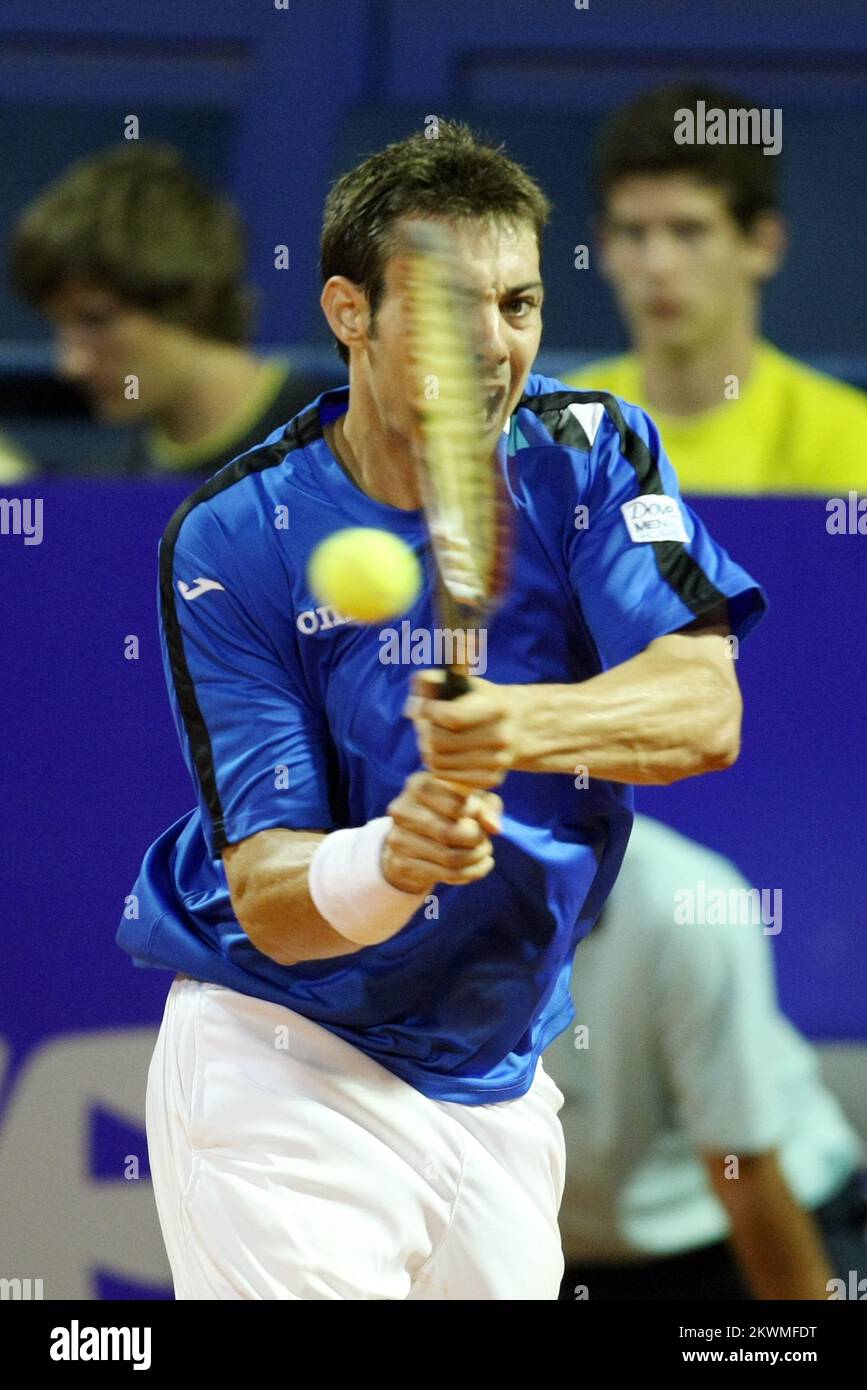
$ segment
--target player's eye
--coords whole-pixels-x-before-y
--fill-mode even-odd
[[[504,303],[504,311],[509,317],[516,318],[520,318],[527,317],[532,310],[537,306],[538,300],[531,296],[519,296]]]
[[[640,243],[643,239],[645,235],[645,228],[639,224],[622,223],[614,227],[613,232],[614,235],[626,241],[636,244]]]
[[[683,240],[695,240],[702,236],[707,230],[705,224],[698,221],[690,220],[682,220],[673,224],[673,229],[676,236]]]

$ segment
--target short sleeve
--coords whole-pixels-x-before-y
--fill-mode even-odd
[[[681,915],[695,920],[673,921],[671,900],[656,962],[659,1042],[666,1073],[680,1121],[695,1148],[713,1152],[760,1153],[775,1147],[783,1136],[783,1122],[773,1062],[778,1015],[771,948],[761,923],[753,920],[752,908],[718,911],[709,904],[724,901],[710,895],[724,893],[727,906],[741,902],[750,885],[729,862],[715,856],[716,870],[708,859],[702,860],[700,879],[681,875],[682,893],[695,896],[675,898]],[[722,924],[702,919],[724,916]],[[694,910],[684,911],[690,901]]]
[[[178,734],[197,790],[205,835],[212,858],[218,858],[222,849],[261,830],[275,827],[328,830],[334,828],[329,792],[329,736],[323,718],[311,702],[290,636],[266,631],[254,613],[246,590],[241,590],[236,563],[198,541],[192,546],[164,538],[160,550],[160,624],[164,666]]]
[[[603,392],[597,395],[605,406],[592,446],[581,500],[587,512],[578,514],[566,548],[569,578],[605,667],[618,665],[641,652],[652,640],[675,631],[728,599],[732,632],[742,641],[767,609],[767,598],[758,583],[716,543],[694,511],[682,500],[678,482],[652,419],[643,411]]]

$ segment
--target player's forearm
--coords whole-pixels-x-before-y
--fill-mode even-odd
[[[324,959],[357,952],[361,947],[340,934],[316,909],[309,891],[309,866],[314,853],[324,837],[324,833],[275,829],[254,837],[259,843],[248,871],[240,857],[233,860],[233,851],[244,851],[244,844],[228,847],[224,854],[232,889],[232,902],[236,917],[256,948],[281,965],[290,965],[309,960]]]
[[[422,771],[412,773],[388,806],[388,813],[361,826],[328,833],[275,828],[261,831],[222,850],[233,909],[239,922],[257,948],[283,966],[341,956],[389,939],[406,926],[436,883],[462,885],[477,882],[492,870],[494,862],[490,838],[501,830],[502,801],[493,793],[466,793]]]
[[[729,1245],[745,1280],[756,1299],[775,1299],[819,1300],[828,1298],[827,1284],[833,1275],[815,1218],[797,1202],[780,1167],[776,1150],[760,1154],[741,1157],[738,1178],[724,1176],[730,1160],[726,1152],[702,1154],[711,1184],[728,1215],[731,1226]]]
[[[619,666],[577,685],[521,686],[516,708],[520,722],[516,770],[571,773],[586,767],[589,777],[638,784],[666,784],[694,775],[731,766],[739,753],[741,702],[736,682],[717,660],[709,659],[689,645],[706,639],[682,637],[683,649],[669,640],[669,651],[648,649]]]
[[[730,1237],[730,1246],[745,1279],[756,1299],[827,1300],[828,1282],[834,1275],[813,1217],[786,1192],[770,1202],[766,1195],[752,1203],[746,1203],[739,1212]]]

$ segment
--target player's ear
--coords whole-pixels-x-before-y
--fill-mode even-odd
[[[362,288],[344,276],[335,275],[329,278],[322,291],[320,303],[331,330],[341,343],[349,349],[362,344],[367,336],[368,305],[366,296]]]
[[[782,215],[774,210],[757,214],[749,233],[750,257],[755,277],[760,280],[769,279],[778,272],[788,246],[788,231],[786,222]]]

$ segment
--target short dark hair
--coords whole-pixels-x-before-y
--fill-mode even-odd
[[[234,343],[249,341],[256,295],[243,279],[246,256],[245,234],[240,215],[228,199],[210,189],[188,166],[179,152],[170,146],[130,141],[78,162],[22,211],[12,237],[10,281],[21,298],[38,308],[74,277],[111,290],[121,301],[205,336]]]
[[[738,94],[706,83],[679,83],[651,90],[619,109],[604,125],[597,140],[594,164],[594,189],[598,213],[604,215],[612,188],[626,177],[641,174],[685,173],[724,191],[729,210],[744,231],[749,231],[758,213],[779,208],[781,203],[779,187],[779,158],[766,156],[759,144],[677,144],[674,139],[675,112],[684,108],[695,110],[700,99],[711,109],[751,108],[756,105]]]
[[[551,204],[533,178],[498,147],[484,142],[463,123],[441,120],[432,139],[421,131],[372,155],[337,180],[326,199],[321,240],[320,265],[323,283],[334,275],[344,276],[363,289],[374,316],[384,292],[385,266],[391,250],[391,234],[398,219],[413,215],[458,219],[501,219],[532,224],[541,250],[542,231],[550,216]],[[344,363],[349,360],[348,350],[338,340],[337,349]]]

